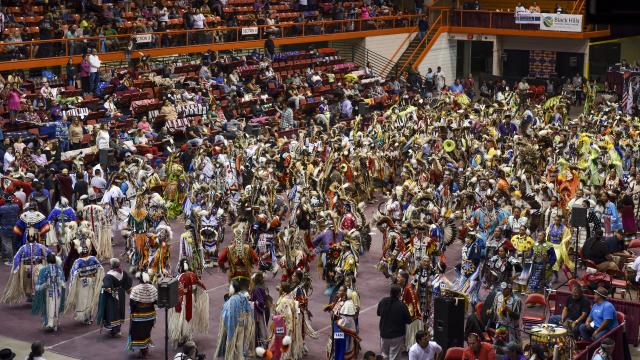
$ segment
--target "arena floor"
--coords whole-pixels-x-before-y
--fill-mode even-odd
[[[124,351],[128,329],[128,321],[123,326],[121,338],[111,338],[96,325],[84,325],[74,321],[70,315],[65,315],[61,321],[61,327],[57,333],[44,333],[39,318],[30,314],[30,306],[25,304],[13,307],[0,305],[1,324],[0,329],[0,347],[4,347],[2,343],[2,337],[28,342],[39,340],[43,342],[49,351],[77,359],[134,359],[139,357],[138,353],[130,353]],[[362,305],[359,318],[363,352],[369,350],[379,353],[379,344],[378,317],[376,311],[378,301],[388,294],[389,281],[373,267],[381,256],[381,235],[375,231],[371,251],[360,258],[359,273],[357,285],[361,297]],[[208,359],[213,359],[219,323],[219,312],[223,303],[223,296],[228,290],[227,276],[217,268],[204,275],[203,280],[210,297],[210,330],[208,334],[196,334],[195,338],[200,352],[204,352]],[[319,334],[317,339],[307,339],[305,344],[309,350],[306,359],[326,359],[326,347],[330,327],[329,316],[321,310],[328,302],[328,297],[323,294],[325,284],[318,275],[315,266],[312,270],[314,291],[310,298],[310,310],[313,315],[312,324]],[[148,359],[164,359],[164,327],[165,321],[164,310],[159,310],[157,322],[152,334],[155,346],[149,354]],[[456,243],[447,250],[448,278],[454,279],[453,268],[460,260],[460,244]],[[176,255],[178,246],[177,241],[184,228],[180,222],[176,221],[171,224],[174,232],[174,240],[172,244],[172,253]],[[114,254],[121,254],[124,248],[122,239],[118,233],[115,238]],[[279,275],[275,278],[266,278],[271,294],[276,298],[275,286],[279,280]],[[1,265],[5,268],[0,273],[0,287],[4,288],[8,278],[8,267]],[[370,204],[365,212],[369,218],[375,210],[375,204]],[[631,350],[635,358],[640,359],[640,353],[635,349]],[[18,359],[28,355],[16,349]],[[168,355],[172,358],[176,351],[170,347]],[[227,232],[225,239],[226,245],[231,235]],[[173,265],[177,260],[174,256],[172,260]]]
[[[128,353],[124,351],[128,329],[128,321],[123,326],[121,338],[111,338],[96,325],[84,325],[73,320],[71,315],[64,315],[57,333],[45,333],[41,327],[40,318],[30,314],[30,305],[10,306],[0,305],[0,312],[3,326],[0,326],[0,336],[28,342],[39,340],[46,344],[47,350],[78,359],[117,359],[138,358],[138,353]],[[387,296],[389,281],[374,268],[381,255],[381,235],[375,232],[371,251],[360,258],[359,273],[357,284],[363,305],[359,317],[363,351],[370,350],[379,351],[378,318],[376,314],[377,303],[382,297]],[[216,268],[202,276],[210,297],[210,330],[208,334],[199,334],[194,336],[200,351],[205,353],[208,359],[213,359],[219,323],[219,312],[223,303],[223,296],[228,290],[227,276]],[[312,270],[314,291],[310,298],[310,309],[313,315],[312,324],[319,334],[318,339],[307,339],[306,344],[309,350],[308,359],[324,359],[326,346],[330,327],[329,316],[321,310],[328,302],[328,297],[323,294],[325,284],[318,275],[315,266]],[[152,334],[156,347],[150,352],[149,359],[162,359],[164,355],[164,310],[159,310],[157,322]],[[183,224],[175,220],[172,224],[174,236],[172,247],[172,255],[178,252],[178,237],[184,230]],[[455,264],[459,258],[459,245],[448,250],[448,264]],[[266,278],[272,297],[277,298],[275,288],[279,279],[279,275],[274,278]],[[118,233],[115,237],[114,254],[121,254],[124,248],[122,239]],[[8,278],[8,267],[1,265],[5,268],[0,273],[0,287],[4,288]],[[366,216],[372,216],[375,205],[368,205],[366,212]],[[228,230],[224,240],[226,245],[230,236]],[[175,352],[171,347],[169,352],[172,359]],[[172,257],[174,265],[178,258]],[[18,353],[18,358],[27,355]]]

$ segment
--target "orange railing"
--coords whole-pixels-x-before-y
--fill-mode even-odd
[[[582,13],[584,8],[585,2],[584,0],[578,0],[576,1],[575,1],[571,11],[571,14],[580,14]]]
[[[444,26],[447,18],[447,12],[443,11],[436,19],[432,24],[421,41],[415,48],[404,63],[399,69],[398,73],[402,74],[408,65],[413,61],[416,54],[418,50],[420,50],[425,43],[429,39],[431,35],[436,33],[440,26]]]
[[[479,28],[504,29],[521,30],[540,30],[539,24],[520,24],[516,23],[515,15],[511,12],[506,12],[479,10],[453,10],[451,15],[450,26],[456,27]],[[587,24],[583,15],[583,32],[596,31],[602,31],[609,30],[609,25],[595,25]]]
[[[413,68],[417,70],[417,67],[422,61],[431,48],[432,48],[439,37],[444,31],[444,27],[440,27],[435,34],[432,39],[426,46],[422,51],[414,62],[413,64]]]
[[[247,47],[242,44],[266,40],[269,35],[274,35],[276,44],[283,39],[287,39],[288,43],[293,43],[295,38],[344,34],[382,29],[398,29],[415,28],[420,15],[403,15],[394,16],[377,17],[366,19],[357,19],[322,21],[309,21],[298,23],[290,22],[271,25],[264,25],[208,28],[203,30],[174,30],[170,29],[163,32],[124,34],[63,39],[37,40],[18,42],[0,42],[0,61],[7,60],[41,59],[67,57],[75,55],[80,55],[85,48],[95,48],[100,53],[106,53],[127,52],[130,42],[134,42],[133,51],[143,51],[153,49],[175,48],[197,45],[201,46],[214,45],[217,50]],[[48,55],[43,56],[42,50],[43,46],[47,48]],[[141,38],[146,42],[136,42]],[[10,55],[19,55],[14,58]]]
[[[514,12],[503,12],[480,10],[454,10],[452,13],[451,25],[461,27],[473,27],[494,28],[505,29],[528,30],[539,30],[540,26],[537,24],[520,24],[516,23]]]

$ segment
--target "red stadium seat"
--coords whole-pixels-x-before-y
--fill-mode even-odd
[[[452,347],[447,350],[444,360],[462,360],[463,358],[464,348],[458,347]]]

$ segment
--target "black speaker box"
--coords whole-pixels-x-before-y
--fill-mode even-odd
[[[369,115],[370,111],[369,104],[365,102],[362,102],[358,103],[358,113],[359,115],[364,117],[368,115]]]
[[[178,282],[176,278],[163,278],[158,284],[158,297],[157,306],[160,308],[171,308],[175,307],[178,303]]]
[[[464,299],[460,298],[440,297],[436,297],[434,301],[434,325],[433,329],[434,340],[445,350],[452,347],[464,347],[464,328],[465,322]]]
[[[572,210],[570,219],[570,223],[572,227],[587,227],[587,213],[588,209],[587,208],[579,207],[572,207]]]

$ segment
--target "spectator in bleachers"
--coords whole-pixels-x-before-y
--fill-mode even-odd
[[[561,14],[564,13],[564,9],[559,5],[561,4],[556,3],[555,6],[554,12],[557,14]]]
[[[418,39],[421,40],[425,37],[429,27],[427,18],[425,17],[421,17],[418,23],[418,31],[419,29],[418,35]]]
[[[341,118],[351,118],[352,116],[353,108],[352,104],[351,99],[349,96],[345,96],[342,101],[340,105],[340,114]]]
[[[200,9],[195,9],[192,18],[192,28],[195,30],[203,30],[208,28],[205,17]],[[203,31],[199,31],[201,32],[194,33],[194,43],[204,43],[206,39],[207,33],[206,35]]]
[[[55,136],[58,141],[58,145],[63,152],[69,151],[69,132],[66,115],[64,117],[56,122],[55,129]]]
[[[266,57],[272,60],[275,54],[275,45],[274,40],[273,42],[274,37],[273,35],[269,35],[269,36],[265,41],[264,45],[265,57]]]
[[[21,44],[19,45],[6,45],[6,48],[10,54],[13,59],[21,59],[25,57],[26,52],[25,45]],[[23,40],[21,34],[21,28],[16,28],[9,36],[6,40],[7,43],[21,43]]]
[[[177,120],[177,112],[175,106],[174,107],[168,99],[165,99],[163,105],[159,112],[159,116],[163,117],[165,121],[173,121]]]
[[[21,114],[20,119],[25,122],[36,125],[40,125],[42,122],[40,118],[35,110],[33,104],[28,102],[27,109]]]
[[[284,109],[281,110],[279,107],[276,107],[280,114],[280,130],[288,130],[296,127],[294,117],[294,113],[289,102],[284,102]]]
[[[82,145],[83,134],[84,130],[82,125],[77,117],[73,117],[71,124],[69,127],[69,131],[70,149],[74,150],[81,149]]]
[[[40,90],[40,94],[41,94],[46,106],[49,106],[54,99],[55,99],[57,94],[57,90],[51,87],[47,78],[43,78],[42,82],[42,86]]]
[[[541,11],[541,10],[536,1],[533,1],[532,5],[529,8],[529,12],[534,13],[540,13]]]
[[[110,148],[110,136],[108,128],[106,123],[102,123],[100,126],[100,130],[97,132],[96,139],[96,144],[99,154],[99,161],[102,166],[106,169],[108,153]]]
[[[66,39],[74,39],[82,37],[82,30],[81,30],[77,27],[79,26],[75,24],[68,28],[64,35],[65,40]],[[80,53],[80,49],[79,44],[77,41],[70,41],[68,42],[69,46],[69,49],[70,55],[75,55]]]
[[[525,9],[524,5],[520,2],[519,1],[515,8],[515,12],[516,14],[520,13],[527,12],[526,7]]]
[[[13,147],[7,147],[4,154],[3,159],[3,168],[5,172],[8,172],[11,167],[13,166],[16,159],[15,155],[15,151]]]
[[[298,91],[298,87],[296,85],[292,85],[287,89],[288,101],[289,103],[293,104],[294,109],[297,110],[300,108],[300,101],[305,98],[303,94],[302,94]]]
[[[138,129],[135,137],[134,138],[134,143],[139,150],[143,154],[152,154],[154,157],[159,155],[158,149],[150,144],[150,141],[142,130],[143,129]]]
[[[75,89],[76,81],[76,71],[75,66],[71,57],[69,57],[65,68],[66,78],[66,82],[67,86],[74,87]]]
[[[9,110],[10,118],[10,123],[15,123],[16,119],[17,119],[17,115],[21,108],[21,100],[24,93],[20,90],[16,84],[11,84],[6,99],[7,105]]]
[[[90,91],[89,79],[90,75],[90,71],[91,67],[89,63],[87,54],[83,54],[82,59],[78,66],[79,69],[78,74],[81,83],[81,87],[84,95],[87,95]]]
[[[91,54],[88,57],[88,61],[90,66],[89,75],[89,92],[95,93],[98,84],[99,78],[99,70],[101,66],[101,61],[98,56],[95,48],[91,50]]]

